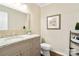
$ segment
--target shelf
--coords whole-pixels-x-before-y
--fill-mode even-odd
[[[71,30],[71,33],[74,34],[79,34],[79,30]]]
[[[71,39],[72,41],[78,44],[79,44],[79,40],[75,39]]]
[[[72,56],[79,56],[78,50],[79,48],[79,30],[71,30],[70,33],[70,38],[69,51],[69,55]]]

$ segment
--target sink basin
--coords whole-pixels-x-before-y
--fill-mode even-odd
[[[2,44],[5,40],[4,39],[0,39],[0,44]]]
[[[22,39],[18,37],[19,38],[13,37],[9,37],[7,38],[0,38],[0,46],[5,45],[6,45],[19,41],[23,40]]]
[[[0,46],[5,44],[6,40],[6,38],[0,38]]]

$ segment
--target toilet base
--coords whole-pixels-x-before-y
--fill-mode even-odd
[[[50,56],[50,52],[45,50],[44,50],[40,52],[42,53],[41,54],[45,56]]]

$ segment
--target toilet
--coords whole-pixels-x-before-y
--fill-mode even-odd
[[[50,52],[51,46],[49,44],[45,43],[41,43],[40,46],[41,44],[41,54],[45,56],[50,56]]]

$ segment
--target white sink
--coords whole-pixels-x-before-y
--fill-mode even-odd
[[[0,46],[5,40],[4,39],[0,39]]]
[[[23,37],[19,36],[11,36],[13,37],[1,38],[0,39],[0,46],[13,43],[19,41],[23,39]]]

